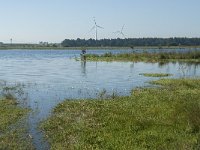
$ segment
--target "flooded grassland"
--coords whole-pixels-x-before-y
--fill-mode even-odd
[[[81,51],[65,50],[1,50],[0,53],[0,79],[7,82],[8,85],[13,86],[20,82],[23,86],[23,92],[26,96],[26,100],[19,100],[18,105],[11,106],[21,110],[31,110],[20,116],[25,116],[25,123],[28,127],[24,130],[26,135],[31,139],[31,145],[37,149],[62,148],[68,147],[69,148],[81,148],[84,146],[87,148],[115,148],[115,143],[120,142],[116,146],[123,148],[134,146],[143,145],[141,148],[149,147],[156,148],[159,144],[165,148],[165,143],[170,148],[174,145],[181,145],[185,142],[185,147],[192,147],[198,144],[198,127],[195,122],[191,122],[187,126],[185,122],[191,120],[188,116],[191,112],[189,107],[198,106],[198,91],[200,89],[193,84],[198,83],[200,79],[178,80],[181,78],[197,78],[200,74],[199,63],[195,61],[191,62],[169,62],[158,62],[108,61],[81,61],[80,56]],[[114,55],[125,53],[132,53],[132,50],[90,50],[87,54],[103,55],[110,52]],[[164,82],[170,82],[172,78],[178,79],[173,85],[166,85],[160,89],[151,87],[160,87],[160,85],[152,85],[148,82],[155,80],[155,76],[159,78],[166,75],[165,80],[158,80]],[[187,100],[184,97],[188,99],[194,99],[188,107],[178,104],[185,104],[181,101]],[[133,134],[138,136],[135,140],[130,140]],[[183,109],[188,112],[178,112],[179,107]],[[52,135],[54,128],[59,130],[56,134]],[[172,113],[177,113],[180,118],[176,118]],[[177,88],[176,82],[180,82],[180,88]],[[187,133],[180,132],[183,129],[187,129]],[[161,131],[167,134],[161,137]],[[158,140],[153,146],[153,139]],[[184,136],[190,136],[190,139],[185,139]],[[160,99],[162,92],[164,99]],[[171,138],[173,133],[176,138]],[[142,53],[139,50],[134,53]],[[177,107],[170,107],[177,104]],[[171,98],[168,93],[172,93]],[[126,142],[127,147],[123,146]],[[149,51],[155,52],[153,49]],[[48,137],[46,142],[45,137]],[[143,87],[142,89],[137,87]]]

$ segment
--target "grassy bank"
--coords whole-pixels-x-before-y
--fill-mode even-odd
[[[0,98],[0,149],[19,149],[23,150],[28,149],[33,149],[30,138],[25,134],[26,132],[26,130],[24,126],[24,123],[20,123],[21,120],[25,117],[29,110],[19,107],[15,99],[6,99],[2,98],[1,100]]]
[[[88,60],[95,61],[133,61],[138,62],[136,61],[154,62],[171,61],[179,61],[196,62],[200,62],[200,52],[196,51],[198,52],[179,53],[143,53],[135,53],[117,54],[107,53],[103,55],[89,54],[86,55],[86,59]]]
[[[152,83],[162,85],[162,88],[153,88],[135,89],[131,95],[126,97],[119,97],[112,99],[100,100],[67,100],[56,107],[53,112],[52,116],[41,125],[51,145],[52,149],[197,149],[200,145],[200,79],[161,79]]]

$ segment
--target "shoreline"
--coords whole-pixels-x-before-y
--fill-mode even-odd
[[[22,46],[23,47],[18,46],[20,47],[14,46],[0,46],[0,50],[80,50],[84,49],[91,50],[120,50],[118,49],[127,50],[133,50],[138,49],[138,50],[142,49],[140,50],[157,49],[161,49],[159,50],[166,49],[200,49],[200,46],[169,46],[171,47],[167,46],[158,46],[160,47],[156,46],[137,46],[133,48],[129,47],[83,47],[85,46],[81,47],[41,47],[37,46],[33,47],[29,46],[24,47]]]

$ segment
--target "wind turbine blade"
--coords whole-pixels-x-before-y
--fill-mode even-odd
[[[102,27],[97,25],[98,28],[105,29]]]
[[[121,32],[124,30],[125,23],[122,27]]]
[[[95,27],[94,25],[88,33],[92,32],[91,31],[95,29]]]
[[[121,32],[119,31],[115,31],[117,32],[112,32],[116,34],[121,34]]]

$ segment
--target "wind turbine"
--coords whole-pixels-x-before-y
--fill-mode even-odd
[[[117,30],[119,31],[113,32],[116,34],[120,34],[124,39],[125,37],[125,36],[123,32],[125,24],[124,24],[121,29],[122,30]]]
[[[90,31],[90,32],[94,30],[95,28],[95,39],[98,40],[98,28],[103,29],[105,29],[103,27],[99,26],[96,22],[95,16],[94,18],[93,22],[94,20],[94,25]]]

